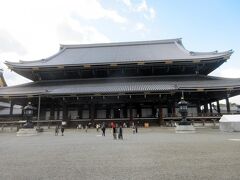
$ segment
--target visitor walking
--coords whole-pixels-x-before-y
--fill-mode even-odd
[[[96,128],[97,132],[99,132],[100,126],[100,124],[96,124]]]
[[[64,135],[64,128],[65,127],[61,126],[61,131],[63,137]]]
[[[114,122],[111,123],[111,124],[113,136],[113,138],[115,141],[117,137],[116,136],[116,126]]]
[[[138,133],[138,123],[139,125],[138,121],[135,125],[135,133]]]
[[[101,126],[102,134],[102,136],[105,136],[106,125],[104,121]]]
[[[77,127],[77,129],[82,129],[82,125],[80,124],[78,124]]]
[[[132,122],[132,131],[134,135],[136,132],[136,130],[134,122]]]
[[[56,126],[55,129],[55,136],[58,136],[59,128],[59,126]]]
[[[118,139],[124,140],[123,139],[123,129],[121,123],[118,129]]]

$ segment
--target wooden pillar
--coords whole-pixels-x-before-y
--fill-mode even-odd
[[[82,106],[78,105],[78,118],[81,119],[82,119]]]
[[[60,118],[60,107],[58,105],[57,110],[57,117],[56,117],[58,121]]]
[[[221,111],[219,101],[217,101],[217,111],[220,115]]]
[[[109,119],[111,118],[111,109],[109,105],[107,105],[106,108],[106,118]]]
[[[123,109],[123,118],[127,118],[127,106],[125,105]]]
[[[197,105],[197,109],[198,117],[201,113],[200,105],[201,107],[200,102],[197,102],[196,107]]]
[[[204,103],[204,110],[205,116],[208,112],[208,103]]]
[[[38,110],[37,123],[37,128],[39,128],[40,115],[41,109],[41,96],[39,96],[38,99]]]
[[[231,112],[230,107],[229,99],[230,98],[226,97],[226,101],[227,113],[230,113]]]
[[[212,103],[210,101],[209,105],[210,109],[211,116],[213,112],[212,107]]]
[[[93,109],[94,113],[93,111],[94,117],[94,119],[97,119],[97,111],[98,107],[97,109],[97,104],[94,104],[94,111]]]
[[[95,112],[95,107],[94,103],[91,103],[89,106],[89,115],[90,119],[92,122],[93,124]]]
[[[130,117],[129,118],[130,122],[133,121],[133,113],[132,106],[130,103],[129,110]]]
[[[162,108],[162,104],[160,100],[159,102],[159,106],[158,104],[159,110],[158,118],[159,120],[159,124],[160,126],[164,125],[163,115]]]
[[[67,121],[68,119],[68,113],[67,108],[67,104],[64,100],[63,102],[63,121]]]
[[[13,117],[13,110],[14,104],[12,100],[10,102],[10,112],[9,114],[10,116],[11,121]]]
[[[22,106],[21,110],[22,108],[21,113],[22,119],[23,121],[25,117],[24,116],[24,105],[22,105]]]
[[[173,116],[173,109],[172,104],[173,104],[172,100],[169,100],[168,104],[167,102],[167,113],[168,115],[166,116],[171,117]]]
[[[152,108],[152,117],[155,118],[156,116],[156,109],[153,103]]]
[[[50,100],[53,102],[51,102],[50,111],[50,119],[53,120],[54,120],[55,112],[55,106],[54,99]]]
[[[139,103],[136,107],[137,111],[137,114],[140,119],[142,116],[142,112],[141,105]]]
[[[175,103],[175,99],[172,103],[172,113],[174,117],[176,116],[176,112]]]

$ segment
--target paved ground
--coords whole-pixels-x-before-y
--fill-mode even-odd
[[[46,179],[63,180],[79,179],[86,180],[90,179],[97,180],[122,179],[152,180],[167,179],[215,179],[219,180],[224,179],[240,179],[240,133],[223,133],[216,129],[207,128],[205,129],[199,128],[195,134],[175,134],[174,129],[168,128],[150,128],[148,129],[140,129],[139,134],[132,135],[130,129],[124,129],[124,140],[113,140],[109,130],[106,137],[102,137],[93,129],[86,133],[84,131],[66,130],[65,136],[54,136],[53,131],[45,132],[38,136],[32,137],[16,137],[16,133],[0,133],[0,179],[7,180],[11,179],[24,180]]]

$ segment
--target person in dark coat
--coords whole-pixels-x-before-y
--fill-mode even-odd
[[[116,136],[116,132],[117,134],[116,129],[116,125],[113,121],[111,124],[113,134],[113,138],[115,141],[117,137]]]
[[[135,125],[135,133],[138,133],[138,126],[139,122],[138,121]]]
[[[61,126],[61,131],[63,137],[64,135],[64,128],[65,127]]]
[[[106,128],[105,122],[103,122],[101,126],[102,134],[102,136],[105,136],[105,132]]]
[[[122,125],[120,125],[118,131],[118,139],[123,139],[123,130]]]
[[[55,136],[58,136],[59,128],[59,126],[56,126],[55,129]]]

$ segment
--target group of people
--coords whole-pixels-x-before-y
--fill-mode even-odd
[[[123,141],[123,128],[121,124],[119,125],[113,122],[112,121],[111,126],[113,135],[113,139],[116,140],[118,137],[118,139],[122,139]]]
[[[82,124],[78,124],[77,127],[77,129],[85,129],[85,132],[87,132],[89,127],[91,127],[91,123],[89,121],[89,123],[85,125],[85,128]]]
[[[114,140],[119,139],[123,139],[123,128],[125,128],[127,127],[126,123],[120,123],[120,124],[113,122],[112,121],[110,125],[112,129],[113,138]],[[102,134],[102,136],[105,136],[105,134],[107,126],[105,122],[101,123],[103,124],[96,124],[96,129],[98,133],[101,128]],[[135,124],[133,121],[130,127],[132,127],[132,130],[133,134],[138,133],[138,123]],[[64,126],[60,126],[60,128],[58,124],[55,129],[55,135],[57,136],[59,132],[59,129],[61,129],[62,137],[64,134]],[[89,123],[85,125],[85,128],[80,124],[77,125],[77,129],[85,129],[86,133],[91,124],[89,121]]]
[[[61,130],[62,136],[64,136],[64,126],[59,127],[59,126],[58,124],[55,128],[55,136],[58,136],[59,130],[60,128]]]

